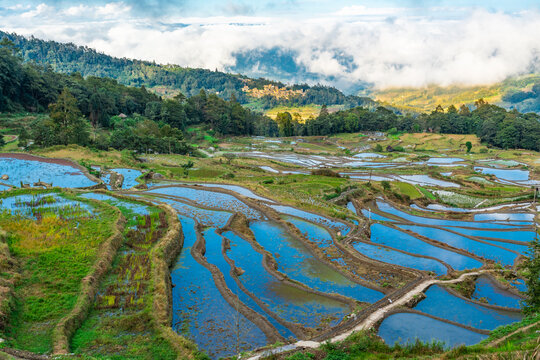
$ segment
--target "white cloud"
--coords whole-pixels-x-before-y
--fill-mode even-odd
[[[51,10],[53,8],[49,6],[44,3],[40,3],[35,9],[22,13],[20,16],[27,19],[37,17],[41,15],[44,15]]]
[[[515,14],[496,13],[479,10],[472,11],[464,18],[441,18],[410,13],[401,17],[399,9],[371,9],[359,6],[342,9],[339,14],[304,19],[237,17],[193,18],[162,18],[162,23],[133,16],[129,6],[120,1],[99,7],[90,8],[84,5],[72,7],[51,19],[51,9],[44,3],[24,14],[37,20],[29,22],[14,16],[0,16],[4,29],[30,35],[91,46],[115,56],[137,58],[194,67],[225,69],[235,65],[234,52],[279,47],[297,54],[295,61],[311,72],[334,78],[335,83],[343,84],[367,81],[380,88],[403,86],[424,86],[430,84],[448,85],[455,84],[467,85],[492,83],[530,70],[540,58],[540,13],[532,11]],[[338,57],[350,59],[348,67],[339,61]],[[71,18],[84,16],[85,21],[75,21]]]
[[[64,14],[68,16],[81,16],[89,13],[90,9],[91,8],[87,6],[82,4],[81,5],[75,6],[70,7],[63,11]]]

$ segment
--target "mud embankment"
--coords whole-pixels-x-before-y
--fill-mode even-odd
[[[285,340],[268,320],[253,310],[241,301],[236,294],[231,291],[226,284],[225,277],[217,267],[207,261],[204,255],[206,252],[206,242],[202,234],[202,229],[201,225],[197,223],[196,230],[197,236],[197,240],[191,250],[191,254],[196,261],[210,271],[215,284],[221,295],[233,309],[235,309],[250,321],[254,323],[265,335],[269,343],[284,342]]]

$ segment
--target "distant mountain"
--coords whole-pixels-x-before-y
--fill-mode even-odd
[[[388,104],[406,110],[428,112],[433,110],[438,104],[446,108],[451,105],[473,105],[476,100],[482,98],[490,103],[509,109],[516,109],[522,112],[533,112],[540,113],[540,74],[532,74],[508,79],[495,85],[463,87],[456,86],[446,87],[431,86],[424,88],[396,88],[370,92],[369,95],[384,104]]]
[[[295,59],[298,58],[298,54],[292,50],[275,47],[270,49],[264,48],[234,53],[233,55],[236,61],[235,66],[228,68],[231,72],[244,74],[253,77],[267,77],[273,80],[289,83],[302,83],[307,82],[313,84],[319,83],[330,84],[334,84],[342,91],[348,94],[355,94],[359,92],[369,90],[372,86],[366,82],[358,82],[354,83],[333,77],[311,72],[303,65],[298,63]],[[345,69],[353,70],[355,65],[352,58],[344,56],[335,58]]]
[[[362,105],[372,107],[378,105],[367,97],[347,96],[334,87],[301,85],[287,85],[281,82],[259,78],[255,79],[242,75],[202,69],[187,68],[175,65],[162,65],[152,62],[112,57],[90,48],[67,43],[41,40],[33,37],[28,38],[0,31],[0,38],[8,38],[21,50],[21,54],[25,61],[29,61],[48,66],[58,72],[70,74],[75,72],[80,73],[83,77],[92,76],[113,78],[123,85],[145,87],[162,96],[173,96],[180,92],[189,97],[196,95],[203,89],[228,100],[234,95],[240,103],[251,104],[253,108],[265,110],[276,106],[341,105],[346,108]],[[295,90],[302,89],[302,94],[286,98],[274,97],[271,91],[264,97],[253,97],[248,89],[262,89],[267,86],[284,90]],[[276,61],[283,61],[283,78],[298,70],[292,63],[286,61],[287,54],[282,54],[274,63],[258,61],[259,68],[267,66],[277,66]],[[250,66],[252,74],[257,74],[253,65],[255,59],[247,54],[237,54],[240,60],[238,68],[246,69]]]

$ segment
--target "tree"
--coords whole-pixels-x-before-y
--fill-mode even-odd
[[[467,153],[471,153],[470,152],[472,148],[472,143],[469,141],[467,141],[465,145],[467,149]]]
[[[188,162],[184,164],[181,165],[184,171],[184,175],[187,176],[188,176],[188,172],[194,165],[193,161],[189,160],[188,161]]]
[[[288,112],[284,112],[282,113],[278,113],[276,119],[276,121],[278,124],[280,136],[287,137],[293,136],[294,134],[294,129],[292,121],[292,117],[290,113]]]
[[[524,302],[524,308],[523,310],[525,314],[534,314],[540,312],[540,241],[537,234],[535,239],[530,244],[529,249],[529,257],[524,265],[527,289],[527,298]]]
[[[89,136],[88,131],[88,123],[82,118],[82,114],[77,106],[77,101],[66,87],[65,87],[58,97],[57,102],[49,105],[50,113],[50,118],[52,121],[58,144],[66,145],[71,144],[87,145]]]

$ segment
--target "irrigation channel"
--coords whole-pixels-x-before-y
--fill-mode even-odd
[[[137,200],[172,206],[177,213],[184,239],[182,251],[171,270],[173,318],[171,328],[194,342],[214,359],[257,349],[279,342],[287,345],[278,349],[259,350],[253,358],[273,352],[318,345],[326,340],[339,341],[358,329],[375,329],[387,343],[440,340],[449,347],[480,342],[494,328],[521,320],[519,308],[524,288],[523,279],[515,278],[505,285],[497,280],[493,270],[498,266],[512,268],[524,259],[530,242],[536,235],[534,224],[537,208],[530,203],[518,203],[481,209],[448,208],[440,205],[407,207],[379,198],[362,204],[353,199],[346,207],[354,213],[354,221],[338,220],[279,203],[238,185],[220,184],[153,183],[138,189],[133,188],[142,172],[129,169],[105,170],[101,179],[90,176],[87,171],[70,162],[4,154],[0,159],[0,171],[11,179],[2,185],[7,188],[26,184],[78,188],[78,197],[108,202],[113,205],[127,207],[135,213],[144,214],[149,210]],[[1,208],[23,216],[35,216],[21,205],[33,201],[24,195],[3,198]],[[69,206],[72,212],[92,211],[86,204],[54,195],[56,205]],[[446,182],[425,184],[426,178],[411,176],[402,179],[424,182],[424,186],[446,187]],[[472,286],[470,294],[463,294],[456,285],[465,282]],[[363,157],[351,159],[332,159],[337,167],[343,161],[366,162]],[[114,190],[107,193],[94,191],[99,186]],[[514,182],[530,181],[520,173]],[[443,214],[460,215],[457,221]],[[452,164],[462,159],[450,159]]]

